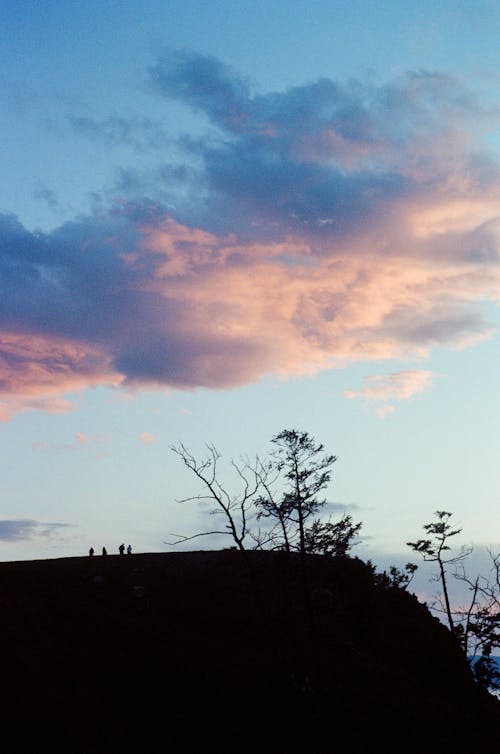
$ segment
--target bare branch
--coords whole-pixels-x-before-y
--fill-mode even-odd
[[[239,549],[245,550],[244,540],[249,535],[248,521],[252,514],[252,510],[260,485],[260,476],[256,468],[262,466],[261,462],[257,458],[253,466],[247,459],[239,464],[231,460],[230,465],[239,479],[241,488],[238,494],[231,496],[229,492],[221,482],[219,476],[218,463],[221,456],[213,444],[206,444],[207,456],[202,460],[197,460],[184,445],[181,443],[171,448],[202,484],[205,488],[205,493],[184,498],[184,502],[193,501],[214,502],[216,507],[211,514],[222,514],[226,519],[226,531],[217,533],[230,534]],[[178,540],[183,542],[192,537]]]
[[[186,542],[192,540],[196,538],[205,536],[214,535],[228,534],[228,531],[221,531],[215,530],[211,531],[199,533],[189,536],[180,535],[173,533],[170,534],[178,539],[172,542],[165,541],[164,543],[172,546]]]

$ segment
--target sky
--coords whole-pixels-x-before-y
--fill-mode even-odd
[[[500,175],[500,78],[498,71],[499,7],[493,0],[423,2],[337,0],[226,0],[60,1],[5,0],[0,11],[0,122],[2,179],[0,193],[0,560],[64,557],[131,543],[135,552],[169,551],[173,533],[191,534],[213,527],[205,505],[178,501],[201,490],[170,447],[181,441],[199,458],[211,442],[222,453],[221,478],[233,490],[229,459],[268,453],[272,436],[289,427],[307,431],[337,457],[324,511],[335,517],[345,511],[364,523],[356,554],[384,564],[409,560],[407,541],[417,539],[436,510],[447,510],[478,553],[500,543],[499,427]],[[230,543],[210,538],[195,547],[220,547]]]

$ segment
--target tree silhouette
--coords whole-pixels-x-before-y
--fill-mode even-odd
[[[318,498],[318,493],[326,487],[331,477],[331,468],[337,457],[324,453],[324,446],[317,443],[308,433],[295,430],[284,430],[272,438],[273,450],[269,459],[262,461],[258,455],[252,461],[247,458],[238,463],[230,461],[239,481],[239,491],[231,493],[220,481],[219,466],[221,455],[213,445],[208,444],[206,458],[198,459],[181,443],[170,447],[202,484],[203,491],[199,494],[184,498],[178,502],[201,501],[214,503],[213,513],[223,514],[225,521],[224,529],[212,529],[189,536],[176,535],[175,545],[199,537],[214,534],[229,534],[240,551],[247,550],[246,539],[252,540],[254,549],[297,549],[303,558],[307,551],[316,552],[320,536],[325,543],[325,537],[337,538],[337,551],[346,550],[346,543],[360,527],[354,524],[355,531],[348,533],[353,521],[344,519],[337,524],[315,522],[311,532],[307,531],[306,523],[327,501]],[[269,521],[269,526],[263,530],[252,528],[250,523]],[[281,481],[281,488],[277,490],[277,483]]]
[[[454,632],[455,628],[449,596],[446,565],[450,563],[454,564],[466,558],[471,553],[471,548],[462,548],[458,554],[446,559],[445,553],[451,549],[447,542],[463,530],[453,528],[449,522],[452,513],[445,511],[435,511],[436,521],[424,524],[423,528],[432,537],[419,539],[415,542],[407,542],[408,546],[422,555],[425,561],[438,563],[439,577],[443,592],[444,604],[450,630]]]
[[[262,483],[266,481],[269,470],[257,458],[253,464],[246,460],[238,464],[231,459],[231,465],[240,482],[240,491],[232,495],[221,483],[218,476],[218,465],[221,455],[213,445],[207,444],[207,456],[200,460],[196,459],[184,445],[180,444],[170,446],[171,450],[179,456],[185,465],[197,478],[202,484],[204,491],[199,494],[181,499],[177,502],[200,501],[212,503],[216,506],[211,512],[215,514],[222,514],[225,519],[225,528],[200,532],[190,536],[172,534],[177,540],[170,544],[179,544],[196,538],[215,534],[231,536],[237,548],[241,551],[246,551],[245,539],[249,536],[249,519],[252,515],[256,497]]]
[[[500,687],[500,675],[491,653],[500,647],[500,556],[489,552],[491,562],[490,571],[487,575],[468,576],[463,561],[472,553],[472,547],[461,547],[457,554],[448,557],[444,554],[451,549],[447,541],[460,533],[461,529],[454,529],[449,522],[452,513],[438,510],[435,514],[438,520],[424,525],[424,528],[432,537],[407,543],[414,551],[421,553],[425,560],[438,563],[439,577],[443,592],[444,610],[451,630],[472,667],[475,678],[479,685],[491,689]],[[471,596],[467,605],[453,609],[450,603],[448,585],[448,572],[446,568],[447,564],[455,564],[453,577],[467,586]]]
[[[350,514],[344,514],[339,521],[332,523],[331,521],[323,522],[319,519],[314,520],[310,527],[306,528],[305,533],[305,548],[307,553],[341,557],[346,556],[353,544],[353,540],[363,525],[359,522],[354,524]]]
[[[331,478],[331,469],[338,457],[324,453],[324,446],[318,443],[306,432],[291,429],[284,430],[272,438],[274,449],[273,455],[275,467],[285,480],[285,489],[278,503],[260,498],[257,503],[267,515],[276,515],[283,527],[290,524],[296,527],[295,534],[291,535],[297,542],[296,546],[302,557],[307,553],[306,532],[306,523],[327,501],[323,499],[318,499],[318,495],[328,484]],[[285,546],[290,546],[290,535],[285,538]]]

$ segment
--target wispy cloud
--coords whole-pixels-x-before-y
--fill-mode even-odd
[[[376,411],[377,415],[381,418],[384,418],[392,413],[396,410],[394,406],[389,404],[387,404],[377,408]]]
[[[10,420],[13,415],[18,412],[33,411],[47,411],[53,413],[67,413],[73,410],[73,403],[69,400],[65,398],[44,396],[38,397],[30,397],[22,394],[18,396],[7,394],[0,401],[0,422],[5,422]]]
[[[47,234],[29,232],[12,216],[0,215],[0,420],[19,409],[69,410],[69,404],[53,403],[66,393],[94,385],[222,389],[255,381],[267,374],[305,374],[359,360],[425,358],[434,347],[465,348],[491,335],[495,327],[485,319],[478,302],[500,300],[500,168],[482,147],[480,136],[498,120],[498,111],[482,106],[458,80],[439,72],[410,73],[388,83],[322,80],[280,92],[256,94],[249,82],[216,59],[185,52],[167,54],[149,71],[153,88],[162,98],[175,98],[206,114],[213,127],[206,139],[183,138],[186,163],[162,168],[160,160],[152,175],[134,175],[123,198],[108,209],[74,220]],[[426,370],[412,370],[388,378],[374,377],[355,396],[384,402],[378,412],[389,413],[391,401],[400,400],[431,384]],[[112,138],[125,124],[113,119],[105,124],[79,123],[82,130],[108,129]]]
[[[405,400],[420,392],[431,385],[436,375],[430,371],[424,370],[406,370],[394,373],[381,375],[373,375],[365,378],[363,388],[358,391],[354,391],[350,390],[345,392],[345,396],[349,398],[363,398],[367,400],[385,401],[390,400]]]
[[[32,449],[34,452],[49,453],[64,451],[83,451],[90,454],[95,458],[100,458],[108,454],[105,449],[109,442],[109,437],[94,434],[90,435],[85,433],[77,432],[72,441],[58,444],[42,440],[37,440],[32,443]]]
[[[382,418],[395,411],[395,407],[387,402],[406,400],[430,387],[437,375],[427,370],[406,370],[398,372],[387,374],[369,376],[364,379],[362,388],[358,391],[348,390],[343,393],[348,399],[359,398],[369,402],[383,403],[376,408],[376,413]]]
[[[327,512],[346,513],[356,511],[362,509],[359,505],[355,503],[331,502],[326,501],[325,508]]]
[[[92,434],[77,432],[75,436],[76,443],[80,447],[86,448],[98,446],[107,444],[109,442],[109,438],[105,436],[97,434]]]
[[[163,149],[170,145],[171,140],[167,137],[161,124],[148,118],[127,118],[116,115],[99,120],[86,116],[71,115],[68,119],[69,126],[76,132],[90,139],[101,141],[110,146],[127,145],[137,151],[144,152]]]
[[[60,209],[60,203],[56,193],[51,189],[40,182],[34,192],[34,197],[41,200],[52,210],[56,210],[56,211]]]
[[[5,519],[0,521],[0,540],[5,541],[12,541],[27,540],[41,537],[48,538],[58,534],[61,530],[73,525],[64,523],[42,522],[30,519]]]
[[[156,437],[156,436],[150,433],[145,431],[139,435],[140,442],[146,445],[151,445],[155,443],[157,438]]]

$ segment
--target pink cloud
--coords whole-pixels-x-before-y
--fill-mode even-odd
[[[4,331],[0,333],[0,422],[10,420],[14,413],[29,411],[45,411],[53,413],[67,413],[73,410],[74,403],[61,394],[82,390],[93,385],[103,384],[118,385],[122,378],[115,373],[109,370],[109,360],[94,347],[52,336]]]
[[[322,255],[314,254],[313,246],[300,237],[288,237],[278,244],[237,244],[205,235],[200,243],[194,231],[188,253],[176,244],[172,227],[158,228],[148,238],[149,247],[169,257],[165,266],[159,263],[155,280],[150,285],[167,299],[190,303],[180,330],[188,343],[191,334],[198,333],[207,344],[225,340],[228,354],[233,347],[233,358],[208,386],[225,386],[254,379],[266,372],[281,374],[313,373],[320,369],[350,360],[425,356],[437,344],[462,348],[489,336],[493,330],[467,304],[478,299],[500,297],[499,269],[470,261],[430,259],[432,244],[423,250],[416,236],[396,240],[400,249],[385,254],[376,236],[382,230],[379,224],[373,237],[343,239],[342,249],[323,243]],[[230,263],[235,255],[241,261],[237,266]],[[180,264],[184,264],[184,274],[179,274]],[[173,281],[169,269],[176,269]],[[245,346],[242,354],[238,348],[241,343]]]
[[[110,440],[105,436],[94,434],[89,435],[85,433],[77,432],[75,436],[76,443],[78,447],[88,448],[91,446],[107,444]]]
[[[395,407],[387,402],[406,400],[430,387],[436,375],[428,370],[406,370],[383,375],[373,375],[365,378],[362,389],[358,391],[350,390],[344,392],[345,397],[350,399],[359,398],[369,402],[380,402],[384,404],[376,408],[376,414],[382,418],[395,411]]]
[[[0,333],[0,394],[30,395],[32,393],[39,395],[41,387],[46,395],[63,391],[71,391],[86,387],[93,381],[97,384],[104,382],[118,384],[120,380],[118,375],[113,375],[109,369],[109,357],[96,346],[51,334],[21,332],[14,330],[3,329]],[[15,371],[10,367],[15,363]]]
[[[108,445],[109,440],[107,437],[95,434],[91,435],[79,432],[74,435],[74,441],[61,444],[56,444],[41,440],[36,441],[32,443],[32,450],[35,452],[49,453],[47,452],[76,451],[88,453],[94,458],[100,458],[104,457],[108,454],[101,450],[102,446]]]
[[[142,241],[124,263],[132,280],[137,279],[142,295],[155,297],[154,317],[138,308],[135,320],[122,329],[108,331],[98,344],[61,336],[3,331],[0,335],[0,419],[5,421],[17,410],[69,411],[72,403],[62,395],[94,385],[135,387],[226,388],[253,382],[269,372],[279,376],[306,374],[360,360],[424,358],[436,346],[467,347],[489,336],[493,330],[474,307],[475,300],[500,300],[500,266],[486,263],[479,250],[487,247],[492,231],[483,224],[471,232],[458,234],[454,225],[447,237],[441,224],[424,238],[421,232],[401,231],[404,211],[399,209],[399,222],[390,217],[385,227],[379,219],[372,232],[358,231],[340,241],[322,239],[318,242],[291,234],[279,242],[243,242],[183,226],[169,218],[141,228]],[[387,392],[403,389],[393,382],[383,388]],[[463,254],[478,249],[478,260]],[[434,207],[434,217],[447,217]]]
[[[0,295],[0,421],[7,421],[17,410],[69,411],[73,392],[97,385],[120,387],[124,396],[141,389],[224,389],[246,384],[271,374],[284,379],[362,361],[425,359],[434,348],[467,348],[492,335],[496,326],[483,318],[482,302],[500,302],[500,169],[494,159],[480,152],[474,131],[490,126],[497,114],[485,110],[454,78],[437,72],[412,74],[380,86],[361,82],[344,85],[325,79],[282,92],[254,96],[243,79],[215,59],[183,52],[164,59],[150,72],[162,96],[175,97],[206,113],[222,138],[191,145],[202,170],[172,169],[164,180],[149,176],[146,195],[168,196],[177,174],[181,175],[178,211],[153,202],[123,200],[100,214],[77,219],[46,235],[31,233],[11,216],[1,216]],[[378,414],[390,414],[392,403],[410,397],[430,386],[434,375],[424,370],[408,370],[371,378],[348,396],[379,402]]]
[[[387,404],[385,405],[380,407],[376,409],[376,413],[381,419],[395,411],[395,407],[391,405]]]
[[[152,434],[148,432],[144,431],[146,432],[141,433],[139,437],[140,441],[144,444],[147,445],[151,445],[155,443],[157,438]]]
[[[0,401],[0,422],[5,422],[10,420],[15,413],[29,411],[46,411],[52,413],[68,413],[73,410],[74,405],[70,400],[60,397],[44,397],[43,395],[37,398],[20,395],[21,396],[10,396]]]

